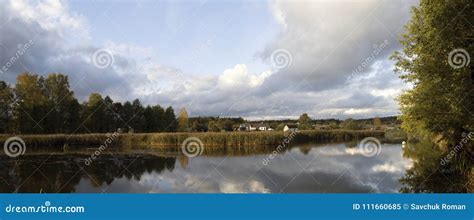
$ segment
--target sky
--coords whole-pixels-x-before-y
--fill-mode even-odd
[[[0,80],[13,84],[17,75],[26,71],[45,76],[49,73],[59,72],[69,75],[71,88],[80,101],[85,101],[90,93],[96,92],[121,102],[138,98],[145,104],[171,106],[177,110],[185,107],[190,116],[202,116],[243,117],[250,120],[295,118],[304,112],[314,119],[331,118],[341,119],[392,116],[399,113],[396,97],[410,87],[394,73],[394,62],[389,59],[390,54],[401,49],[398,39],[410,14],[410,9],[418,1],[406,0],[375,0],[237,1],[198,0],[181,1],[121,0],[72,1],[50,0],[0,0]]]

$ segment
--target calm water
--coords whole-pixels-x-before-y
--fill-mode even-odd
[[[189,158],[175,153],[167,153],[148,151],[142,151],[125,154],[102,154],[89,165],[84,164],[90,154],[44,155],[24,155],[15,159],[11,159],[5,156],[0,156],[0,182],[1,192],[141,192],[149,193],[170,192],[221,192],[225,193],[244,192],[266,193],[273,192],[358,192],[362,193],[375,192],[398,192],[401,187],[399,180],[412,165],[412,161],[403,157],[401,145],[384,144],[379,155],[374,157],[364,157],[358,147],[349,147],[345,144],[327,144],[323,145],[313,145],[297,146],[280,153],[264,165],[263,160],[267,158],[272,149],[249,150],[243,149],[230,152],[206,152],[201,156]]]

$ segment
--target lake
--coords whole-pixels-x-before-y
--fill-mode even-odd
[[[365,157],[359,148],[350,144],[339,143],[337,144],[314,144],[293,146],[270,159],[269,154],[274,150],[266,148],[249,150],[245,149],[223,152],[205,152],[211,150],[205,149],[203,155],[189,158],[176,152],[167,152],[150,150],[104,153],[87,163],[90,153],[79,153],[24,155],[13,159],[4,155],[0,156],[0,180],[1,192],[38,192],[51,193],[55,192],[154,193],[175,193],[188,192],[211,193],[282,193],[385,193],[398,192],[402,186],[399,180],[412,165],[412,160],[403,157],[401,144],[383,144],[380,153],[373,157]]]

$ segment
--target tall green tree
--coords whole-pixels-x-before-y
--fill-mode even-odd
[[[132,131],[133,129],[129,124],[133,118],[134,114],[134,110],[132,104],[128,101],[126,101],[123,105],[120,114],[120,116],[123,120],[123,127],[124,131]]]
[[[74,127],[78,124],[79,109],[77,107],[78,102],[77,101],[72,90],[70,88],[67,76],[62,74],[49,74],[46,78],[44,82],[44,92],[47,99],[47,104],[46,104],[48,112],[45,118],[43,119],[45,127],[45,131],[49,133],[66,133],[72,131],[78,127]]]
[[[103,101],[104,107],[104,119],[103,123],[106,131],[108,132],[112,132],[117,130],[118,127],[116,127],[116,117],[117,113],[114,111],[113,106],[114,108],[114,103],[112,99],[108,96],[106,96]]]
[[[442,1],[420,0],[419,6],[413,8],[411,18],[401,39],[403,50],[395,53],[392,57],[396,62],[396,70],[402,79],[414,86],[399,97],[401,113],[402,126],[409,134],[429,139],[436,143],[445,156],[454,152],[448,165],[452,167],[452,172],[462,173],[466,180],[474,183],[474,172],[472,156],[474,152],[474,143],[469,141],[459,148],[460,144],[468,133],[474,130],[474,74],[473,63],[471,59],[474,55],[474,15],[474,4],[469,0],[458,0]],[[439,162],[434,163],[439,167]],[[469,190],[474,191],[474,186]],[[435,160],[440,161],[441,157]]]
[[[134,132],[142,132],[145,123],[144,112],[144,108],[141,103],[139,99],[135,99],[132,103],[133,114],[131,119],[128,123],[134,130]]]
[[[44,79],[34,74],[27,73],[23,73],[17,76],[15,88],[15,95],[17,98],[17,104],[14,111],[17,119],[16,122],[17,131],[21,133],[45,133],[44,128],[43,130],[44,125],[42,122],[47,113],[47,99],[45,95],[44,89]]]
[[[86,132],[101,132],[99,133],[107,132],[105,124],[103,123],[105,118],[106,113],[105,111],[106,107],[104,106],[103,99],[101,95],[97,93],[91,93],[88,100],[85,104],[84,106],[85,110],[85,116],[84,114],[85,122]]]
[[[174,110],[170,105],[165,111],[165,115],[164,119],[165,125],[164,123],[165,131],[169,132],[173,132],[177,131],[178,125],[174,111]]]
[[[299,117],[298,122],[298,126],[300,130],[307,130],[311,129],[311,119],[308,115],[307,113],[304,113]]]
[[[0,133],[4,133],[11,132],[11,128],[13,121],[13,115],[14,95],[13,90],[8,84],[3,81],[0,81]]]
[[[163,109],[160,105],[156,105],[152,107],[154,108],[153,109],[154,117],[156,117],[157,121],[157,126],[156,131],[160,132],[164,132],[165,131],[167,127],[165,115],[165,109]]]
[[[474,4],[469,0],[435,1],[421,0],[419,6],[413,8],[411,19],[406,26],[406,30],[401,39],[403,50],[395,53],[392,57],[396,62],[396,70],[402,79],[413,85],[413,88],[401,95],[399,99],[401,110],[402,127],[410,133],[422,136],[438,136],[453,145],[461,140],[462,134],[473,130],[474,94],[473,86],[474,80],[472,59],[469,66],[467,62],[468,56],[474,57],[474,29],[472,25],[474,21]],[[457,49],[461,49],[468,53],[457,56],[449,56]],[[465,57],[464,62],[458,59]],[[456,65],[460,62],[466,65]]]
[[[114,102],[112,105],[112,110],[114,117],[113,116],[114,129],[115,131],[119,129],[123,129],[125,128],[124,121],[121,114],[123,109],[123,107],[122,103],[118,102]]]

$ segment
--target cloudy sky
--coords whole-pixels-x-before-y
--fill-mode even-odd
[[[135,0],[62,1],[58,0],[30,1],[26,0],[0,0],[0,80],[14,83],[17,74],[25,71],[46,75],[53,72],[69,74],[71,86],[78,98],[83,102],[92,91],[111,96],[114,101],[123,101],[138,98],[145,104],[171,105],[177,109],[186,107],[191,116],[242,116],[249,119],[294,118],[306,111],[312,118],[357,118],[397,115],[398,109],[395,97],[408,86],[396,77],[393,71],[393,62],[387,58],[394,51],[400,49],[397,39],[409,17],[410,7],[418,2],[408,0],[392,1],[366,0],[322,1],[219,1],[215,0],[163,1]]]

